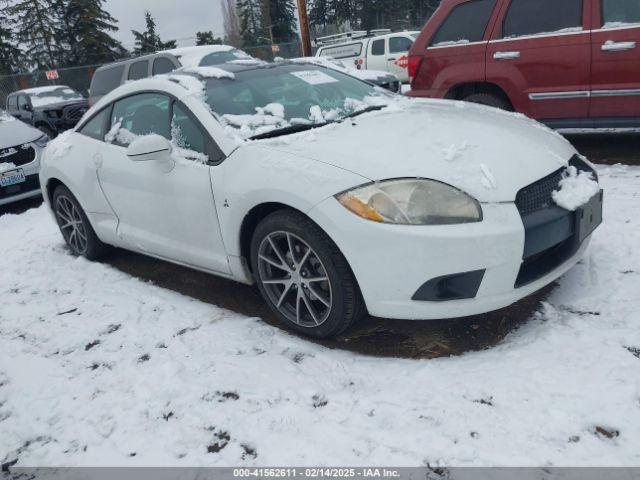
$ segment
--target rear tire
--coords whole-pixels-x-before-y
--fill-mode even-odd
[[[285,326],[305,335],[321,339],[334,337],[345,331],[367,312],[356,280],[346,260],[335,244],[322,229],[305,216],[295,211],[281,210],[266,217],[256,228],[251,243],[251,264],[258,288],[271,309]]]
[[[90,260],[97,260],[102,258],[109,252],[110,248],[105,244],[99,240],[87,217],[76,198],[73,195],[66,186],[60,185],[55,190],[53,195],[52,206],[56,220],[67,245],[73,254],[77,256],[83,256]]]
[[[507,111],[512,111],[513,109],[510,104],[507,100],[499,96],[493,94],[485,93],[477,93],[468,96],[463,100],[467,102],[479,104],[496,108],[501,109]]]

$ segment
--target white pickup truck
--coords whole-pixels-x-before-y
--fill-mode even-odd
[[[318,38],[316,42],[317,49],[316,57],[325,56],[340,60],[346,64],[352,61],[356,68],[361,69],[386,71],[395,74],[404,83],[409,82],[408,69],[408,53],[420,31],[413,31],[391,32],[387,30],[375,30],[373,31],[358,31]]]

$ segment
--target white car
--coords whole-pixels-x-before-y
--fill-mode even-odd
[[[41,192],[38,175],[42,153],[49,140],[41,131],[22,122],[0,109],[0,206],[27,198],[39,196]]]
[[[317,47],[316,57],[330,57],[342,61],[346,64],[362,70],[371,70],[386,71],[399,77],[403,83],[409,83],[408,66],[408,53],[420,31],[410,31],[392,32],[388,30],[377,30],[372,32],[362,31],[350,32],[318,38],[316,42]]]
[[[126,84],[103,98],[76,128],[55,140],[47,149],[40,174],[45,195],[71,252],[92,259],[104,254],[106,245],[118,246],[249,284],[256,282],[265,299],[286,326],[315,337],[335,336],[364,314],[397,319],[437,319],[477,314],[504,307],[554,281],[580,259],[594,230],[601,221],[601,194],[593,169],[568,142],[531,120],[485,107],[445,101],[415,100],[392,94],[340,72],[318,66],[286,63],[198,68]]]

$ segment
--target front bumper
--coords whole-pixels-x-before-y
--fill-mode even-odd
[[[23,170],[26,180],[25,182],[7,187],[0,187],[0,205],[4,205],[25,199],[41,195],[39,178],[40,162],[43,150],[34,144],[30,144],[35,151],[35,157],[31,162],[18,165],[17,168]]]
[[[542,275],[520,287],[515,287],[523,262],[525,243],[525,229],[521,215],[514,203],[482,204],[484,221],[474,224],[443,226],[404,226],[380,224],[361,219],[345,209],[333,198],[329,198],[308,213],[331,237],[345,256],[355,275],[370,314],[382,318],[423,320],[460,317],[484,313],[506,307],[544,287],[562,275],[579,261],[588,245],[589,237],[556,266]],[[454,274],[484,270],[475,298],[445,301],[412,301],[417,291],[429,280]]]

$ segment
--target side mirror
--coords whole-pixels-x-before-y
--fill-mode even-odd
[[[150,134],[135,139],[128,147],[126,153],[130,160],[135,161],[165,161],[170,159],[171,145],[167,139],[157,134]]]
[[[22,105],[22,110],[30,112],[32,111],[32,109],[31,105],[27,104],[23,104],[25,105]]]

